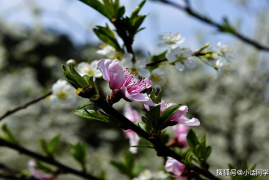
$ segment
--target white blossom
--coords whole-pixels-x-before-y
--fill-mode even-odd
[[[95,60],[90,63],[82,62],[78,64],[77,68],[78,72],[81,76],[86,75],[95,77],[99,77],[103,75],[102,74],[101,72],[97,67],[97,62],[99,61]]]
[[[220,41],[217,45],[217,51],[220,55],[221,56],[225,58],[228,62],[232,62],[234,59],[234,55],[232,51],[229,46],[228,46],[224,44],[222,45]]]
[[[119,55],[119,54],[114,47],[113,47],[109,45],[102,45],[101,50],[97,50],[97,54],[103,55],[112,60],[117,59],[122,59],[118,57]]]
[[[218,59],[216,62],[216,67],[215,67],[217,70],[216,78],[215,79],[223,78],[223,77],[227,76],[228,72],[230,71],[231,63],[230,63],[227,61],[222,59]]]
[[[178,47],[178,45],[184,42],[185,38],[180,35],[179,33],[174,33],[176,34],[172,35],[171,32],[167,35],[161,35],[159,36],[160,40],[164,41],[164,42],[157,45],[160,47],[166,47],[174,49],[174,48]]]
[[[188,48],[181,48],[177,47],[177,48],[172,49],[166,54],[166,58],[171,62],[175,62],[175,64],[176,68],[180,71],[183,71],[185,68],[185,66],[192,69],[193,68],[196,66],[196,57],[192,56],[192,51]]]
[[[154,69],[151,73],[150,79],[152,83],[152,87],[156,88],[160,88],[164,86],[166,84],[167,80],[166,75],[167,77],[167,75],[166,71],[156,68],[157,69]]]
[[[140,76],[145,77],[150,77],[150,72],[146,67],[146,66],[148,62],[149,61],[145,59],[139,60],[138,60],[133,64],[132,60],[133,56],[132,54],[128,53],[126,54],[124,54],[123,58],[120,62],[120,63],[122,67],[126,67],[130,69],[131,71],[136,73]]]
[[[75,89],[65,80],[63,80],[59,79],[54,85],[53,83],[52,90],[52,95],[50,97],[51,102],[56,103],[60,103],[61,105],[65,105],[70,104],[76,102],[76,96]]]

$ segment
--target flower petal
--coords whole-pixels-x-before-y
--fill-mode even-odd
[[[179,62],[177,62],[176,61],[175,66],[179,71],[183,71],[185,68],[183,64]]]
[[[101,71],[103,75],[103,79],[107,81],[110,81],[109,71],[108,69],[109,65],[113,62],[109,59],[101,59],[97,64],[97,66]]]
[[[109,79],[110,87],[112,89],[120,89],[122,86],[125,80],[125,76],[121,67],[118,60],[114,60],[109,66],[108,69],[109,77],[110,81]]]
[[[140,94],[132,95],[131,96],[134,101],[140,102],[147,105],[152,106],[156,106],[156,103],[155,105],[151,99],[150,99],[146,93],[145,94],[139,93]]]

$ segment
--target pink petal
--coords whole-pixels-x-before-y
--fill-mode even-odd
[[[196,118],[194,118],[190,119],[185,116],[183,116],[179,121],[180,124],[184,124],[188,126],[199,126],[200,125],[200,121]]]
[[[152,106],[156,106],[156,103],[155,105],[151,99],[150,99],[146,93],[145,94],[139,93],[140,94],[131,95],[132,99],[135,101],[140,102],[147,105]]]
[[[140,140],[137,134],[135,133],[133,133],[133,135],[129,137],[130,146],[134,146],[135,146],[139,144],[139,140]],[[129,150],[130,152],[134,154],[137,153],[137,147],[130,147]]]
[[[110,78],[108,69],[109,65],[113,62],[109,59],[102,59],[97,62],[97,66],[101,71],[103,75],[103,79],[107,80],[105,81],[110,81]]]
[[[118,60],[114,60],[109,66],[108,69],[109,77],[110,81],[109,79],[110,87],[112,89],[120,89],[122,86],[125,80],[125,76],[121,67]]]
[[[182,117],[187,113],[188,109],[188,107],[186,106],[181,106],[178,110],[170,119],[170,121],[174,121],[179,122]]]
[[[124,108],[124,116],[130,120],[130,121],[135,122],[141,122],[139,113],[135,110],[133,110],[129,104],[126,104]]]
[[[183,173],[185,169],[185,165],[170,157],[169,156],[166,162],[165,167],[166,171],[172,173],[177,176],[179,176]]]

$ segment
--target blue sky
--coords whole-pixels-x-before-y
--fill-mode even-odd
[[[37,21],[29,11],[29,7],[36,5],[42,9],[42,14],[38,21],[40,23],[46,27],[49,27],[68,34],[73,40],[79,44],[88,42],[101,43],[92,31],[93,27],[97,25],[105,25],[107,21],[104,17],[94,10],[77,0],[18,0],[14,1],[4,0],[0,0],[1,5],[0,10],[0,17],[11,23],[19,24],[23,26],[30,26]],[[141,12],[143,14],[149,14],[143,25],[147,28],[140,32],[137,36],[134,43],[134,47],[141,47],[142,44],[147,50],[155,54],[163,50],[157,47],[158,39],[158,35],[168,32],[174,33],[178,32],[183,35],[186,39],[183,46],[195,49],[199,47],[197,40],[197,33],[201,32],[205,35],[204,42],[210,42],[214,45],[220,41],[226,44],[231,44],[234,40],[233,36],[218,33],[215,29],[199,21],[172,7],[155,2],[148,1],[145,5]],[[212,18],[216,21],[221,22],[223,16],[228,17],[232,24],[236,24],[237,21],[242,20],[243,23],[240,30],[244,34],[251,36],[253,29],[251,28],[254,22],[253,18],[239,8],[235,4],[228,0],[202,0],[196,1],[192,0],[192,6],[202,14],[204,14]],[[121,3],[126,5],[126,15],[129,15],[140,1],[141,0],[121,0]],[[183,0],[173,0],[183,5]]]

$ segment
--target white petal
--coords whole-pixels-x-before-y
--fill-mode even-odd
[[[186,68],[185,67],[182,63],[178,62],[175,63],[176,68],[180,71],[182,71]]]
[[[149,70],[147,69],[138,69],[138,73],[140,76],[149,78],[150,76],[151,75]]]
[[[195,67],[196,65],[195,58],[191,58],[193,57],[189,58],[189,59],[184,61],[184,65],[189,68],[191,69]]]

